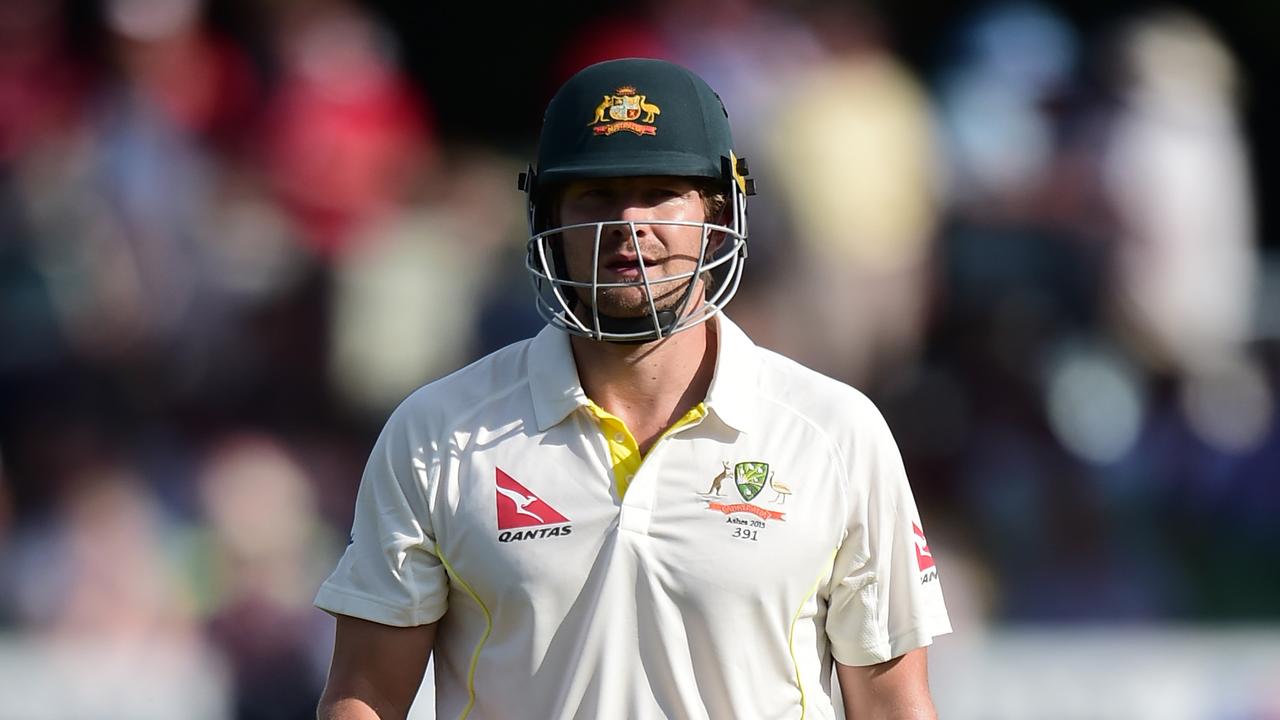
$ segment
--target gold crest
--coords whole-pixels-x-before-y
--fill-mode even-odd
[[[647,96],[639,94],[633,86],[624,86],[616,89],[615,94],[603,96],[603,100],[595,109],[593,120],[589,123],[596,135],[611,135],[620,131],[629,131],[639,135],[656,135],[655,119],[661,112],[660,107],[647,101]]]

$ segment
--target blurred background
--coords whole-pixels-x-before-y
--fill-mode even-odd
[[[541,328],[521,264],[526,227],[515,175],[532,157],[541,111],[557,84],[586,63],[617,56],[666,57],[700,72],[722,95],[758,185],[744,288],[727,312],[759,342],[863,389],[887,415],[906,460],[957,630],[931,650],[934,692],[944,718],[1280,719],[1280,210],[1280,101],[1265,89],[1278,72],[1280,5],[1262,0],[1214,3],[765,0],[645,0],[624,5],[561,1],[513,6],[335,0],[0,0],[0,718],[201,718],[242,720],[312,718],[331,650],[332,620],[309,602],[342,550],[363,462],[386,415],[410,390]]]

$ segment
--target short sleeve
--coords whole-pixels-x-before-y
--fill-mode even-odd
[[[414,426],[407,403],[400,406],[383,429],[365,467],[357,497],[350,541],[333,574],[320,586],[314,605],[331,613],[352,616],[393,626],[415,626],[437,621],[447,609],[448,576],[436,551],[428,501],[436,468],[429,444],[423,446],[414,441]]]
[[[854,427],[844,449],[849,475],[847,479],[848,517],[844,539],[836,554],[828,595],[827,633],[835,660],[849,666],[863,666],[883,662],[932,643],[932,638],[952,631],[943,600],[938,571],[933,560],[899,452],[885,421],[869,400],[861,398]]]

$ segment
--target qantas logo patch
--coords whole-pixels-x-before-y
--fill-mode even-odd
[[[937,573],[934,560],[922,529],[919,525],[913,522],[912,526],[914,535],[915,553],[919,570],[921,574],[921,584],[937,579]]]
[[[567,518],[502,470],[496,467],[495,487],[496,493],[497,527],[500,532],[498,539],[502,542],[532,539],[570,534],[572,529]]]
[[[917,524],[913,523],[913,530],[915,537],[915,551],[919,569],[922,572],[935,566],[934,560],[930,551],[923,531]]]

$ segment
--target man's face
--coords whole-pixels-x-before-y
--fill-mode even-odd
[[[577,288],[579,299],[588,306],[597,305],[600,314],[617,317],[641,317],[650,313],[649,299],[642,281],[641,259],[658,310],[673,309],[680,303],[689,279],[662,282],[663,278],[690,273],[698,266],[706,209],[699,189],[687,179],[674,177],[639,177],[573,181],[562,191],[558,207],[559,225],[622,221],[634,223],[634,237],[628,224],[606,224],[600,232],[598,283],[639,283],[635,286],[600,289],[595,300],[589,288]],[[570,280],[590,283],[597,226],[592,225],[563,232],[564,255]],[[703,293],[696,287],[689,308],[696,308]],[[666,225],[650,221],[683,221],[694,225]],[[714,248],[707,247],[708,258]]]

